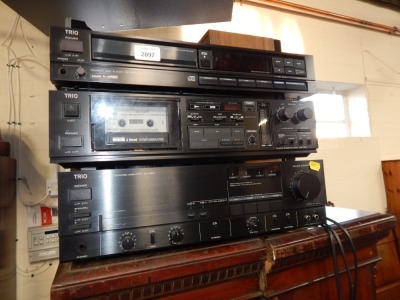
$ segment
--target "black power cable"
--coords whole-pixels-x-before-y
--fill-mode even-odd
[[[358,279],[358,263],[356,251],[354,243],[348,231],[342,225],[335,221],[329,218],[325,218],[329,221],[336,225],[346,236],[350,244],[352,250],[354,263],[354,279],[352,279],[350,269],[345,250],[339,236],[335,230],[331,228],[330,224],[324,224],[322,225],[328,233],[330,238],[334,263],[335,275],[338,293],[338,299],[341,300],[343,299],[341,283],[340,282],[338,262],[336,250],[336,241],[341,253],[349,283],[349,300],[356,300],[357,285]]]
[[[334,270],[336,282],[337,290],[338,294],[338,298],[339,300],[343,300],[342,290],[340,281],[339,268],[337,258],[336,250],[335,239],[331,229],[328,224],[322,224],[323,228],[324,227],[328,234],[330,238],[332,253],[332,255],[334,263]]]
[[[350,244],[353,256],[354,270],[354,275],[353,288],[352,286],[353,293],[349,299],[356,300],[356,295],[358,283],[358,261],[356,249],[355,245],[351,236],[347,229],[342,226],[341,224],[334,220],[330,218],[325,218],[329,221],[336,225],[346,236]]]

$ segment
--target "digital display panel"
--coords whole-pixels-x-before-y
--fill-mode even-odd
[[[267,73],[271,73],[270,61],[270,57],[265,55],[257,54],[241,53],[236,51],[232,52],[225,50],[214,50],[213,53],[214,65],[214,69],[224,71],[242,72]]]
[[[280,165],[275,165],[262,168],[255,168],[251,169],[243,168],[244,169],[236,168],[228,168],[228,186],[229,200],[230,202],[249,201],[260,200],[277,199],[282,196],[281,175]]]
[[[241,103],[223,103],[223,110],[226,111],[233,111],[238,112],[242,110],[242,108]]]

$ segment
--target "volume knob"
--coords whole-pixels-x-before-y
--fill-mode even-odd
[[[121,246],[123,250],[128,251],[132,250],[135,246],[136,242],[136,240],[135,236],[130,233],[124,233],[120,240],[120,246]]]
[[[300,121],[304,121],[312,118],[314,114],[312,109],[308,107],[297,111],[296,115],[297,117]]]
[[[170,243],[174,245],[179,243],[182,242],[184,235],[183,229],[177,226],[174,226],[170,229],[169,234],[169,239]]]
[[[277,118],[281,121],[286,121],[293,118],[294,116],[294,112],[292,108],[282,108],[278,110],[277,114]]]
[[[296,175],[295,175],[291,182],[290,187],[294,196],[295,196],[298,201],[310,200],[314,200],[320,193],[321,189],[321,183],[319,179],[315,174],[311,173],[302,172]]]
[[[260,220],[256,217],[250,217],[247,221],[247,227],[249,232],[258,232],[261,228],[261,224]]]

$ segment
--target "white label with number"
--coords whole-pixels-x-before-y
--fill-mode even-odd
[[[161,57],[160,48],[158,47],[143,45],[134,45],[134,56],[136,60],[155,61],[160,61]]]

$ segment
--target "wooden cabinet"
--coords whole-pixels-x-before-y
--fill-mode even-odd
[[[116,258],[85,262],[64,263],[60,264],[51,289],[51,299],[152,299],[156,298],[169,299],[305,299],[337,299],[330,243],[327,233],[322,227],[300,228],[289,232],[237,241],[135,255]],[[338,208],[327,208],[328,216],[340,222],[350,233],[356,245],[359,264],[359,286],[357,299],[375,299],[375,286],[374,282],[375,266],[379,258],[376,247],[377,242],[387,236],[396,223],[395,218],[389,214],[370,213]],[[344,295],[347,299],[348,286],[343,264],[340,269]],[[350,249],[346,238],[337,230],[346,248]],[[350,268],[354,270],[354,265],[349,252]]]
[[[0,299],[16,299],[16,244],[17,228],[16,217],[17,213],[16,198],[16,159],[1,155],[8,155],[9,150],[2,141],[0,136],[0,244]]]
[[[398,222],[395,228],[390,232],[389,236],[379,242],[377,247],[379,256],[383,259],[377,264],[377,270],[378,270],[376,278],[377,294],[377,300],[385,300],[389,299],[394,300],[400,299],[400,243],[399,245],[400,229]],[[387,211],[396,216],[397,220],[400,220],[400,160],[394,160],[392,161],[382,161],[382,167],[387,203]]]

